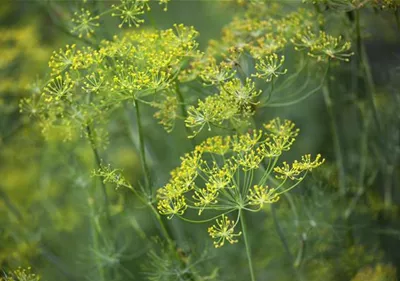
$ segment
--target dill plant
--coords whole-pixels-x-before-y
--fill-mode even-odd
[[[205,126],[211,131],[211,126],[227,127],[226,120],[237,132],[248,126],[257,108],[268,106],[285,106],[285,102],[271,102],[276,80],[288,72],[283,66],[286,56],[276,54],[285,48],[287,43],[292,43],[297,51],[304,41],[301,37],[298,44],[290,38],[298,34],[296,28],[306,28],[311,35],[312,25],[321,21],[312,13],[302,10],[271,22],[263,20],[250,20],[253,10],[260,4],[250,4],[244,19],[238,19],[225,30],[231,32],[236,29],[240,32],[254,30],[254,35],[244,42],[239,42],[227,32],[220,42],[214,42],[205,53],[197,51],[196,30],[180,25],[164,31],[148,30],[125,34],[121,37],[114,36],[112,41],[102,40],[97,50],[91,46],[79,49],[75,44],[55,52],[49,62],[52,77],[47,83],[37,101],[28,99],[23,102],[27,105],[34,102],[40,106],[36,115],[44,133],[55,128],[63,128],[66,140],[71,140],[75,133],[83,132],[87,137],[92,148],[98,168],[94,175],[101,176],[106,216],[110,226],[112,222],[105,183],[109,182],[129,188],[152,210],[169,245],[173,245],[173,241],[153,205],[152,184],[146,156],[141,120],[141,104],[153,106],[161,110],[155,114],[170,133],[174,127],[178,105],[184,101],[178,85],[200,79],[203,84],[215,88],[219,93],[208,97],[182,111],[186,127],[193,130],[188,137],[193,139]],[[278,118],[265,126],[269,134],[255,130],[253,134],[238,134],[231,139],[215,137],[196,147],[186,166],[174,173],[171,183],[158,191],[158,211],[167,216],[182,215],[188,206],[182,194],[194,190],[192,208],[199,209],[199,214],[208,208],[226,211],[209,230],[210,237],[216,239],[215,246],[222,246],[226,240],[231,243],[236,242],[233,229],[240,221],[248,255],[251,278],[255,280],[242,210],[255,211],[260,210],[264,204],[276,202],[282,193],[291,189],[301,182],[305,173],[322,164],[319,154],[314,161],[308,155],[290,165],[284,162],[282,167],[275,167],[281,153],[289,149],[297,134],[293,124],[288,121],[281,125]],[[113,170],[101,166],[101,158],[98,150],[105,137],[99,125],[108,121],[111,112],[128,106],[135,105],[138,139],[138,149],[144,174],[144,187],[138,191]],[[120,29],[124,24],[138,26],[144,21],[138,18],[148,6],[147,1],[124,1],[97,15],[92,15],[89,10],[82,9],[74,14],[72,34],[77,34],[78,38],[86,37],[91,38],[100,18],[108,13],[121,18]],[[302,48],[320,61],[346,58],[351,43],[340,44],[340,39],[321,33],[314,36],[314,42]],[[255,74],[249,74],[240,67],[245,54],[255,62]],[[258,90],[252,76],[271,84],[267,98],[265,91]],[[208,162],[199,157],[206,152],[221,154],[223,160]],[[282,181],[271,189],[266,185],[272,171],[281,175],[276,178]],[[207,188],[191,187],[200,169]],[[289,104],[299,102],[318,89],[317,87],[305,95],[291,97]],[[264,158],[270,159],[261,176],[254,172],[261,168]],[[228,219],[225,214],[237,210],[238,214],[235,222]],[[260,177],[258,184],[252,186],[254,174]],[[218,194],[224,195],[223,204],[218,206]],[[283,186],[287,179],[295,181],[290,187]],[[227,159],[223,158],[231,149],[234,153]],[[314,22],[303,21],[307,17],[315,17]],[[274,42],[274,37],[277,43],[264,47],[265,42]],[[292,81],[296,79],[295,73],[286,80]],[[222,153],[217,152],[225,146],[226,151]],[[159,104],[160,97],[166,100]],[[281,89],[287,86],[282,82]],[[217,58],[222,55],[223,61]]]
[[[209,235],[214,239],[214,246],[218,248],[228,242],[232,244],[238,242],[237,238],[243,233],[249,264],[251,279],[255,280],[246,227],[245,223],[244,212],[256,212],[261,210],[265,204],[270,204],[279,200],[280,195],[292,189],[302,181],[306,173],[324,163],[319,154],[313,161],[310,155],[303,156],[301,162],[296,161],[291,165],[285,162],[282,167],[274,167],[283,151],[289,150],[298,132],[290,121],[285,121],[282,125],[278,118],[264,125],[268,133],[258,130],[246,134],[224,137],[211,137],[195,148],[193,152],[181,158],[182,165],[172,172],[170,182],[164,187],[158,191],[158,208],[159,212],[171,218],[176,215],[184,220],[195,223],[204,223],[216,219],[216,223],[208,228]],[[222,213],[211,217],[200,219],[188,218],[182,215],[191,210],[197,211],[199,216],[205,211]],[[273,182],[275,187],[271,188],[266,185],[272,172],[276,172],[276,177],[280,182]],[[235,219],[229,219],[227,215],[233,212],[237,213]],[[268,164],[260,174],[264,158]],[[240,221],[241,231],[235,233],[235,228]],[[290,186],[285,186],[286,180],[295,181]]]
[[[119,0],[110,4],[102,1],[84,1],[77,3],[38,2],[60,32],[68,36],[68,45],[53,52],[49,60],[49,74],[36,84],[32,94],[21,99],[18,107],[41,132],[49,144],[61,144],[70,151],[75,147],[90,149],[81,155],[84,170],[75,161],[70,178],[80,175],[75,181],[66,181],[64,185],[82,185],[85,218],[81,218],[77,210],[67,208],[49,215],[56,231],[74,232],[84,224],[89,226],[82,268],[89,279],[108,280],[135,278],[139,275],[150,280],[229,280],[229,275],[218,276],[218,265],[224,273],[223,263],[206,266],[208,253],[195,257],[181,253],[182,235],[195,231],[187,224],[177,224],[177,218],[195,224],[205,224],[215,248],[244,241],[251,280],[269,279],[269,269],[261,272],[267,261],[280,258],[250,248],[257,234],[261,236],[249,217],[263,215],[263,235],[274,227],[278,241],[262,240],[279,254],[283,253],[296,280],[320,280],[322,271],[329,280],[359,280],[366,276],[394,278],[394,269],[389,265],[381,265],[381,252],[367,247],[352,220],[382,212],[388,217],[395,212],[393,193],[398,155],[395,137],[386,148],[372,137],[373,132],[388,136],[396,130],[386,124],[397,124],[398,119],[388,121],[397,108],[395,102],[379,101],[391,109],[386,113],[380,106],[362,31],[363,10],[371,9],[391,15],[398,25],[398,3],[392,0],[384,1],[341,0],[305,1],[294,8],[272,1],[239,0],[228,3],[237,9],[236,15],[222,30],[221,37],[200,48],[197,40],[201,34],[194,27],[178,23],[163,29],[147,26],[145,19],[152,18],[153,3],[147,0]],[[292,121],[276,118],[266,123],[266,112],[297,105],[318,93],[324,103],[331,136],[333,157],[316,155],[305,154],[300,160],[288,161],[289,152],[299,132]],[[169,136],[185,135],[185,142],[191,149],[166,161],[169,167],[180,158],[181,164],[170,172],[170,179],[165,185],[160,180],[168,174],[156,149],[153,137],[162,126]],[[109,152],[118,145],[115,124],[126,123],[124,134],[129,136],[138,166],[133,177],[114,164],[119,157]],[[344,140],[345,126],[338,121],[342,96],[335,93],[349,93],[348,101],[359,119],[355,126],[361,135],[359,148],[350,148]],[[69,272],[39,238],[37,244],[18,252],[14,259],[0,257],[7,262],[33,260],[29,254],[46,256],[69,279],[79,277]],[[351,66],[352,92],[344,90],[333,83]],[[129,212],[127,205],[131,197],[157,225],[152,228],[143,223],[139,209]],[[372,188],[378,177],[385,177],[383,203],[377,199]],[[12,200],[0,189],[1,200],[15,217],[22,217]],[[20,269],[9,275],[18,279],[39,280],[36,276]],[[146,255],[146,261],[138,273],[126,265]],[[133,233],[143,247],[136,252],[131,239],[124,240]],[[331,253],[337,245],[337,237],[343,240],[342,249],[333,259]],[[44,204],[47,211],[54,211],[57,200],[52,198]],[[0,241],[10,241],[16,231],[12,228]],[[16,59],[16,54],[9,50],[5,65]],[[290,191],[302,183],[307,183],[295,196]],[[167,14],[168,0],[159,0],[161,7]],[[376,165],[368,152],[369,147],[380,162]],[[33,223],[24,227],[28,236],[35,227]],[[148,238],[153,235],[159,236],[162,242],[154,243]],[[281,269],[282,281],[292,277]],[[338,270],[334,268],[335,258],[342,261]],[[345,150],[356,151],[357,161]],[[161,125],[153,127],[150,115]],[[25,245],[24,238],[17,238],[21,248]],[[323,196],[337,200],[337,207]],[[306,177],[314,168],[317,174],[312,177]],[[108,185],[116,187],[120,192],[113,192]],[[95,179],[88,180],[88,169]],[[71,161],[60,162],[68,167]],[[15,280],[5,275],[5,280]]]

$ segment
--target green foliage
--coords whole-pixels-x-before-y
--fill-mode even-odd
[[[399,255],[398,206],[400,110],[398,61],[389,48],[399,43],[396,34],[400,28],[398,1],[329,0],[292,2],[263,0],[210,1],[124,0],[38,1],[22,5],[10,2],[1,6],[0,49],[0,178],[0,280],[40,280],[39,275],[31,274],[30,265],[45,280],[217,280],[397,280]]]

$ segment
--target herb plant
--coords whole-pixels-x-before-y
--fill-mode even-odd
[[[373,60],[372,43],[383,49],[399,43],[397,34],[400,30],[399,3],[395,0],[315,0],[293,1],[248,0],[183,2],[170,0],[54,1],[35,1],[27,3],[7,3],[0,11],[5,24],[0,30],[1,51],[0,70],[4,74],[0,84],[0,174],[4,179],[0,184],[0,280],[152,280],[368,280],[397,280],[399,236],[398,225],[399,140],[400,136],[398,66],[396,54],[390,54],[391,63],[381,54]],[[202,8],[213,12],[209,23],[203,19]],[[41,30],[47,26],[52,30],[49,36]]]

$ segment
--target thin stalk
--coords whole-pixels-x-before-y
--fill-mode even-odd
[[[247,230],[245,221],[244,214],[243,212],[240,212],[240,218],[243,236],[246,249],[246,251],[248,262],[249,269],[251,278],[251,281],[256,281],[254,273],[252,260],[250,247],[249,244],[247,234]]]
[[[136,114],[137,129],[139,138],[139,150],[142,167],[144,173],[145,179],[145,184],[149,191],[151,196],[151,179],[147,164],[145,152],[144,139],[140,112],[140,108],[138,100],[135,100],[134,102]],[[162,233],[167,241],[168,245],[171,249],[171,250],[175,251],[177,259],[183,262],[178,253],[174,247],[174,242],[167,229],[158,212],[150,201],[148,204],[154,214],[159,225]],[[189,272],[196,281],[198,278],[194,272]]]
[[[332,100],[330,96],[329,88],[327,83],[325,83],[322,89],[325,105],[327,109],[329,116],[334,148],[335,151],[336,163],[338,169],[339,177],[339,190],[342,195],[345,194],[346,190],[345,173],[343,157],[342,153],[341,148],[338,130],[338,126],[335,117]]]
[[[95,143],[94,143],[92,131],[90,125],[87,125],[86,128],[87,133],[91,147],[92,150],[95,157],[95,161],[96,163],[97,169],[101,169],[101,160],[99,152],[96,147]],[[107,219],[110,225],[112,225],[111,214],[110,216],[109,205],[109,200],[107,192],[105,183],[104,182],[101,178],[100,182],[104,199],[105,211]]]
[[[276,212],[274,205],[275,204],[271,204],[271,212],[273,219],[274,225],[276,229],[279,238],[290,261],[292,265],[294,271],[297,276],[298,276],[299,280],[303,279],[296,265],[300,263],[303,257],[296,259],[294,257],[290,250],[289,245],[285,236],[282,230],[281,226],[277,217]],[[291,208],[295,215],[296,221],[298,221],[298,215],[293,202],[290,195],[287,192],[283,193],[288,200]],[[268,171],[269,168],[266,165],[264,161],[262,161],[261,164],[264,170]],[[279,158],[276,158],[272,166],[271,171],[275,165],[278,159]],[[278,186],[279,186],[273,178],[269,178],[272,182],[273,182]],[[327,75],[327,72],[324,74]],[[267,180],[269,176],[267,176]],[[305,245],[305,240],[304,243]]]
[[[182,115],[186,121],[187,115],[188,117],[187,113],[184,99],[181,90],[180,92],[180,88],[178,83],[177,81],[175,85],[176,87],[176,91],[180,104]],[[187,137],[191,135],[191,133],[189,129],[185,124],[185,122],[184,121],[184,125],[187,135]],[[190,138],[190,141],[193,147],[195,147],[195,142],[193,138]]]
[[[140,111],[137,103],[135,101],[136,111],[136,115],[137,127],[139,138],[139,143],[136,143],[134,139],[134,133],[132,129],[131,131],[131,126],[128,125],[130,136],[133,143],[135,147],[139,146],[139,150],[142,164],[143,171],[148,171],[147,168],[144,146],[142,129],[141,126]],[[167,229],[159,214],[153,204],[147,200],[149,198],[144,198],[137,193],[131,186],[125,186],[128,188],[136,195],[137,195],[139,199],[144,205],[149,206],[157,221],[161,230],[161,232],[168,242],[168,244],[172,244],[172,240],[171,236],[167,230]],[[150,182],[149,178],[148,173],[149,172],[145,173],[146,186],[148,182]],[[129,117],[127,113],[127,121],[129,124]],[[126,112],[128,112],[128,108],[126,108]]]
[[[301,235],[300,242],[300,247],[298,252],[297,255],[296,259],[293,266],[295,267],[293,268],[298,268],[301,266],[304,259],[305,254],[307,246],[307,242],[306,244],[307,238],[306,233],[304,233]]]
[[[363,70],[365,74],[364,78],[368,89],[367,94],[368,92],[368,99],[370,106],[372,110],[374,120],[379,131],[381,131],[382,126],[380,120],[375,102],[374,97],[376,93],[375,84],[373,80],[371,69],[368,58],[366,50],[362,40],[361,32],[360,19],[360,14],[358,9],[356,12],[356,25],[357,43],[357,47],[359,54],[360,63]]]
[[[139,139],[139,150],[142,168],[144,173],[145,180],[145,184],[151,195],[151,185],[150,187],[151,180],[149,171],[147,165],[146,157],[145,153],[144,138],[143,134],[141,118],[139,102],[135,99],[134,103],[135,107],[136,115],[137,128]]]
[[[158,212],[152,204],[149,204],[150,207],[156,218],[157,222],[158,222],[162,233],[167,241],[169,245],[173,245],[174,244],[172,239],[169,233],[168,232],[166,227],[164,223],[161,218],[160,214]]]
[[[99,247],[98,233],[95,218],[95,211],[93,207],[93,203],[90,197],[91,196],[88,196],[90,212],[91,212],[90,216],[91,226],[91,234],[93,246],[93,249],[96,251]],[[100,266],[95,265],[98,270],[99,277],[100,281],[106,281],[104,267],[100,265]],[[94,253],[94,259],[97,264],[97,258],[98,258]]]

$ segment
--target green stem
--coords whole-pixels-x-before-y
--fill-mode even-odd
[[[331,128],[331,132],[332,134],[337,166],[339,175],[339,190],[342,195],[346,192],[345,173],[343,157],[341,149],[339,136],[338,131],[338,126],[335,117],[334,113],[332,100],[330,96],[329,88],[327,83],[325,83],[322,89],[325,105],[327,109],[329,116]]]
[[[134,103],[136,111],[136,117],[137,127],[139,139],[139,148],[140,156],[142,167],[145,177],[145,184],[149,191],[151,196],[151,180],[149,171],[147,165],[145,152],[144,139],[142,127],[140,111],[139,102],[135,99]],[[174,242],[167,229],[158,212],[151,202],[147,205],[149,205],[156,218],[156,219],[159,224],[161,231],[163,235],[167,241],[168,245],[171,249],[171,250],[175,251],[177,259],[182,261],[178,253],[174,247],[175,246]],[[189,274],[196,280],[198,279],[195,274],[195,273],[190,271]]]
[[[146,187],[150,188],[150,176],[148,171],[145,153],[144,140],[142,128],[141,124],[141,120],[139,104],[137,100],[135,100],[136,116],[137,127],[139,139],[139,150],[141,161],[142,168],[145,174],[145,179]],[[159,224],[162,233],[168,242],[168,244],[173,244],[173,240],[167,230],[167,229],[158,212],[151,202],[140,196],[138,196],[142,203],[149,206],[156,219]],[[135,146],[136,146],[134,139],[133,132],[134,131],[130,130],[131,139]],[[134,189],[130,186],[127,187],[135,194],[138,195]],[[127,120],[129,122],[128,117]],[[128,126],[130,128],[129,123]]]
[[[95,161],[96,163],[97,169],[101,169],[101,160],[100,155],[98,151],[94,142],[92,131],[90,125],[86,125],[86,129],[91,148],[95,157]],[[107,192],[105,183],[104,183],[103,179],[100,179],[100,182],[104,199],[105,211],[107,219],[110,225],[112,225],[111,214],[110,216],[109,207],[109,200]]]
[[[139,102],[135,99],[134,103],[135,107],[136,115],[137,128],[139,139],[139,150],[142,168],[144,173],[145,180],[145,184],[148,189],[150,191],[150,195],[152,193],[150,184],[151,182],[150,174],[148,169],[147,164],[145,152],[144,139],[141,119]]]
[[[91,221],[91,234],[92,238],[93,248],[96,252],[99,248],[99,242],[98,238],[99,232],[98,234],[95,218],[95,211],[93,205],[93,201],[89,195],[88,193],[88,203],[90,210],[91,213],[90,217]],[[97,260],[98,258],[95,253],[93,257],[96,264],[96,267],[98,270],[99,277],[100,281],[106,281],[104,269],[102,265],[97,266]]]
[[[243,236],[246,249],[246,251],[248,262],[249,269],[251,277],[251,281],[255,281],[256,280],[255,278],[252,261],[250,248],[247,235],[247,230],[245,221],[244,214],[243,212],[240,212],[240,218]]]
[[[304,259],[307,243],[306,244],[307,238],[306,233],[303,233],[300,238],[300,246],[298,251],[297,256],[293,265],[295,269],[299,268],[301,266]],[[304,280],[301,278],[300,276],[300,280]]]
[[[188,117],[186,108],[184,99],[178,83],[179,82],[176,82],[175,87],[176,87],[176,91],[180,104],[182,115],[186,121],[187,117]],[[187,134],[187,137],[191,135],[192,134],[189,129],[184,122],[184,126]],[[195,142],[193,138],[190,138],[190,141],[192,145],[192,147],[194,147],[196,146]]]
[[[170,246],[174,245],[173,241],[170,235],[167,230],[167,229],[163,221],[162,220],[160,215],[156,209],[152,204],[149,204],[150,207],[156,218],[157,222],[158,222],[162,233]]]
[[[368,58],[366,50],[362,40],[360,22],[360,15],[357,9],[356,16],[356,23],[357,43],[357,47],[359,54],[360,63],[365,75],[364,77],[368,91],[367,90],[368,96],[368,100],[373,113],[374,120],[379,131],[381,131],[382,126],[380,120],[374,98],[376,94],[375,84],[373,80],[371,69]]]

